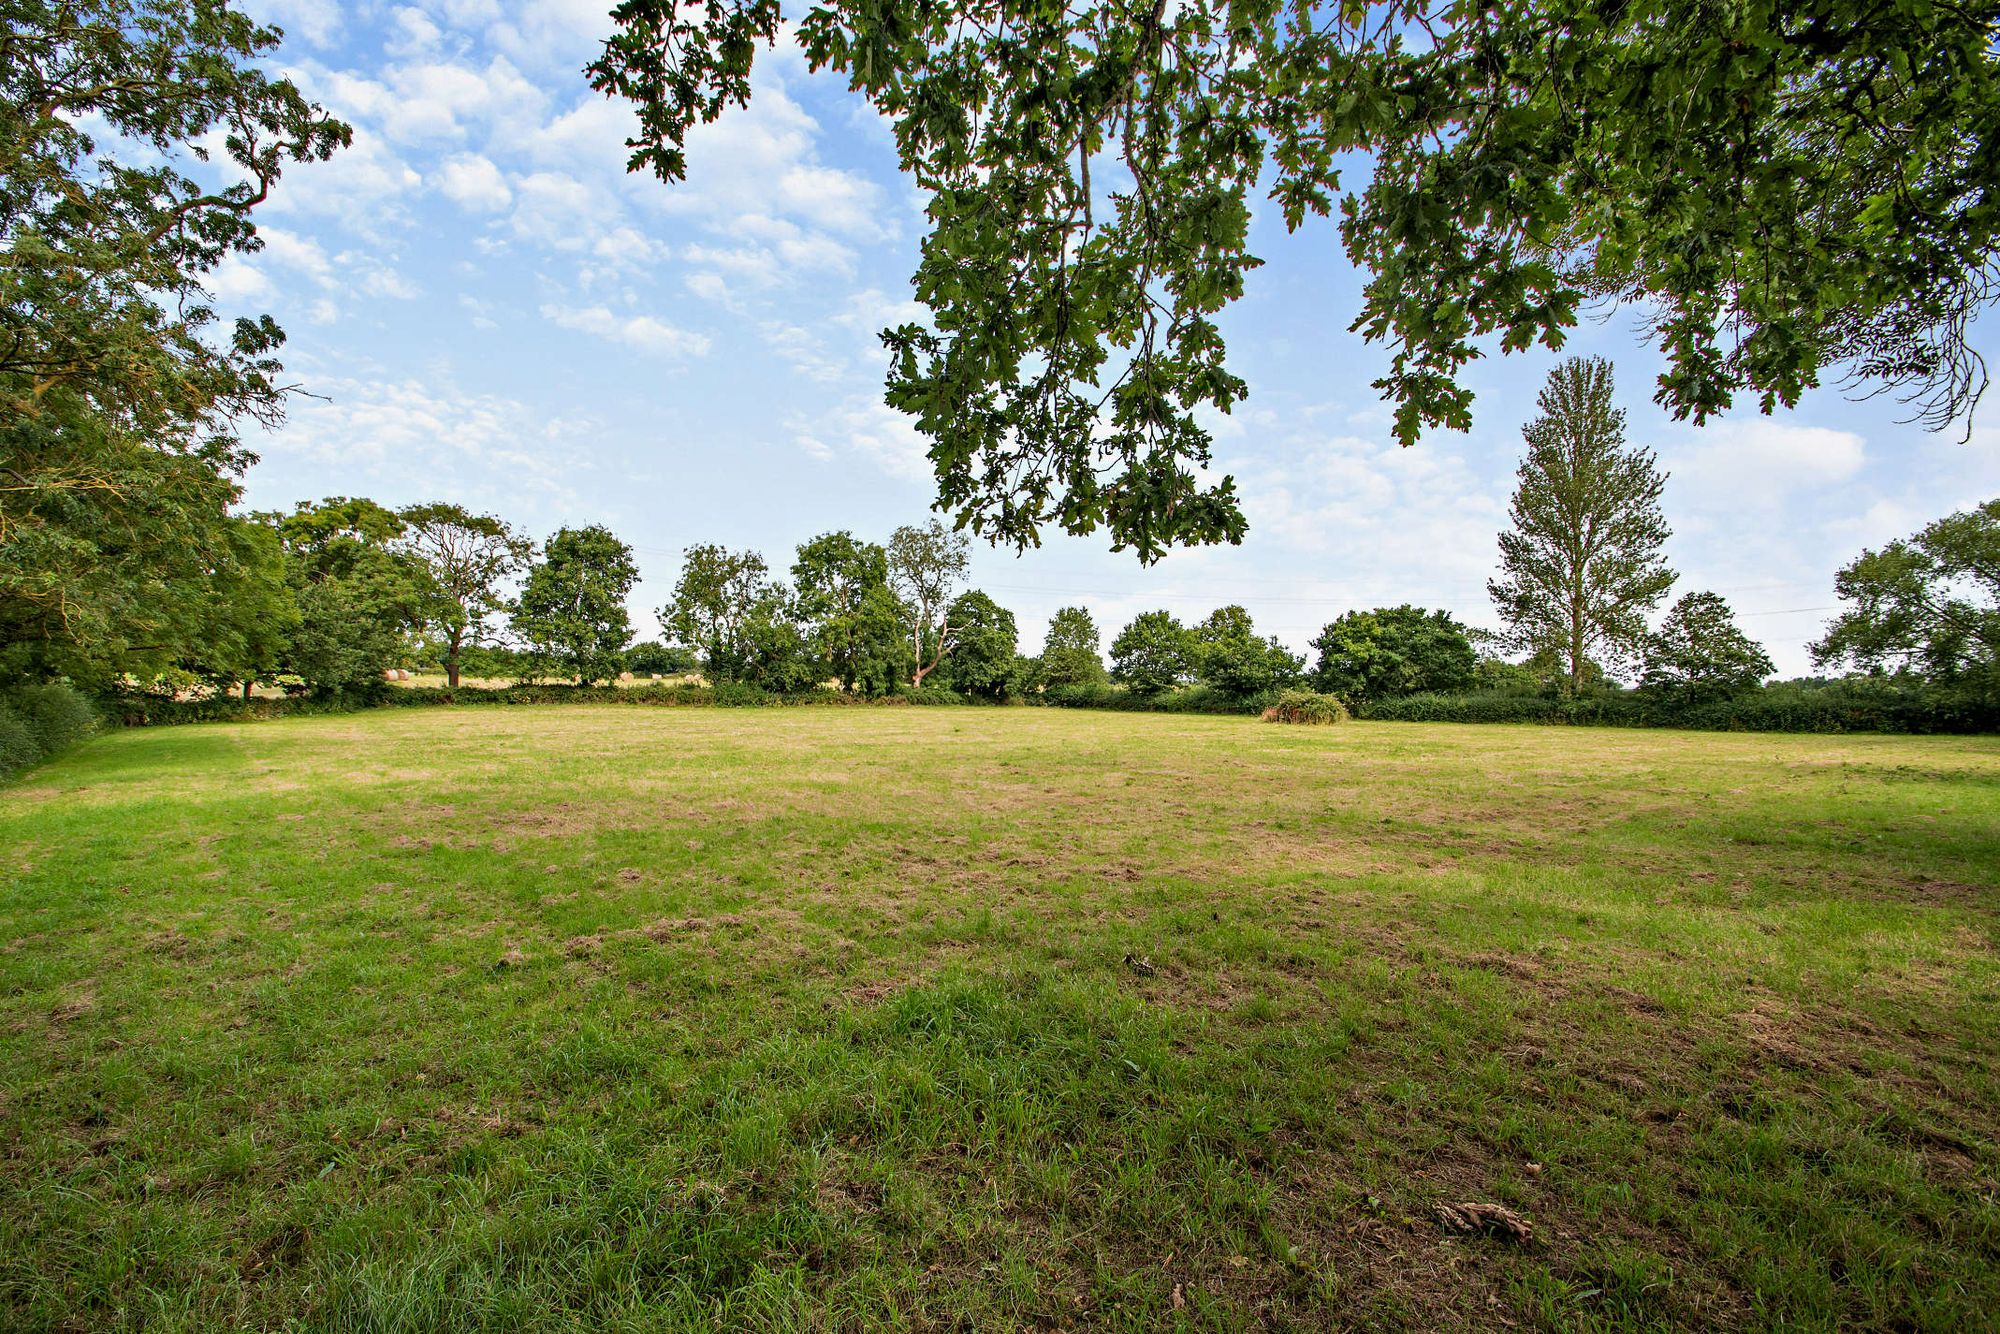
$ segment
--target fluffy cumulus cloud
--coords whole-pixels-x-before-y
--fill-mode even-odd
[[[1769,509],[1781,506],[1795,497],[1847,482],[1859,475],[1867,460],[1866,441],[1854,432],[1757,417],[1716,421],[1701,429],[1688,444],[1670,444],[1662,453],[1662,466],[1672,474],[1672,484],[1680,496],[1710,509]]]
[[[562,328],[588,334],[639,352],[674,359],[705,355],[710,347],[709,337],[677,328],[649,315],[625,315],[616,313],[604,306],[576,307],[545,305],[542,309],[543,316]]]
[[[470,212],[489,213],[504,209],[512,202],[513,192],[502,172],[490,159],[478,154],[456,154],[441,163],[437,178],[438,187],[445,196]]]
[[[1483,618],[1485,579],[1493,568],[1495,535],[1505,524],[1509,481],[1475,465],[1476,445],[1430,441],[1408,450],[1376,438],[1308,432],[1275,451],[1261,450],[1230,459],[1253,530],[1295,555],[1305,569],[1337,570],[1352,606],[1432,598],[1464,617]],[[1260,434],[1279,425],[1269,417],[1248,421],[1246,434]]]
[[[406,503],[442,495],[517,512],[525,504],[558,504],[573,493],[571,482],[591,467],[583,445],[601,432],[599,424],[582,417],[553,416],[506,396],[462,391],[452,383],[366,376],[314,377],[315,397],[295,402],[287,424],[261,442],[261,453],[295,478],[325,474],[318,488],[327,494],[356,492],[365,482],[376,487],[385,503]],[[253,473],[251,499],[254,504],[280,503],[293,497],[263,496]]]

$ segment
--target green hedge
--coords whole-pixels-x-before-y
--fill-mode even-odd
[[[1968,733],[2000,731],[2000,697],[1973,691],[1858,679],[1817,683],[1781,683],[1721,701],[1692,702],[1633,691],[1570,700],[1517,693],[1423,694],[1365,703],[1354,714],[1366,720],[1468,723],[1517,723],[1819,733],[1863,732]],[[633,688],[521,685],[498,688],[391,687],[340,698],[177,699],[139,694],[106,696],[102,711],[111,722],[129,726],[243,720],[351,711],[363,707],[395,707],[611,704],[633,707],[863,707],[977,704],[948,689],[902,687],[888,696],[869,697],[826,690],[784,696],[742,684],[663,683]],[[1054,707],[1197,714],[1255,715],[1280,705],[1286,695],[1275,692],[1241,699],[1201,686],[1145,695],[1106,684],[1059,686],[1022,702]],[[20,766],[10,755],[48,753],[37,739],[57,723],[31,725],[0,710],[0,776]],[[61,690],[69,700],[88,702],[62,687],[34,687],[36,691]],[[45,702],[34,706],[54,717],[65,709]]]
[[[1979,733],[2000,730],[2000,701],[1976,691],[1862,679],[1812,683],[1779,683],[1722,700],[1690,701],[1639,691],[1570,700],[1513,694],[1424,694],[1370,702],[1357,715],[1368,720],[1471,723],[1522,723],[1816,733],[1873,732],[1924,733]]]
[[[1265,692],[1245,698],[1227,695],[1210,687],[1201,685],[1149,694],[1132,691],[1116,685],[1096,683],[1053,687],[1027,702],[1056,707],[1148,712],[1257,715],[1277,701],[1278,691]]]
[[[99,714],[87,697],[64,684],[19,686],[0,693],[0,780],[8,779],[92,734],[100,724]]]
[[[903,687],[888,696],[872,697],[827,690],[785,695],[738,683],[702,685],[680,683],[625,687],[543,684],[500,687],[389,687],[347,696],[259,697],[246,701],[234,696],[188,699],[133,692],[107,695],[102,702],[110,720],[123,726],[150,726],[219,721],[241,721],[345,712],[363,708],[484,707],[607,704],[635,707],[729,707],[953,705],[970,703],[966,697],[944,689]]]

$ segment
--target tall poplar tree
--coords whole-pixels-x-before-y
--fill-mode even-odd
[[[1487,588],[1504,624],[1499,641],[1510,652],[1551,655],[1563,664],[1565,689],[1576,694],[1594,663],[1611,673],[1633,664],[1642,652],[1647,632],[1645,614],[1665,597],[1676,577],[1660,555],[1669,531],[1659,506],[1665,480],[1651,451],[1627,447],[1624,437],[1625,413],[1613,406],[1613,370],[1606,360],[1572,358],[1554,368],[1537,400],[1540,415],[1523,430],[1527,446],[1510,512],[1513,528],[1499,536],[1502,572]]]

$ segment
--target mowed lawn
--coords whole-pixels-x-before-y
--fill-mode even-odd
[[[1994,739],[1759,736],[1383,724],[1298,729],[1233,719],[1018,710],[562,708],[426,709],[111,734],[0,792],[0,1329],[40,1329],[1576,1329],[1992,1329],[2000,1297],[2000,748]],[[1454,1234],[1435,1209],[1469,1200],[1512,1209],[1532,1235]]]

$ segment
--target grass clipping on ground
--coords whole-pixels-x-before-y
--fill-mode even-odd
[[[1161,1328],[1977,1328],[2000,1304],[1996,923],[2000,750],[1991,740],[1795,737],[1387,725],[1271,729],[1249,720],[1028,710],[652,711],[574,708],[414,712],[140,731],[103,738],[0,795],[0,1325],[16,1328]]]

